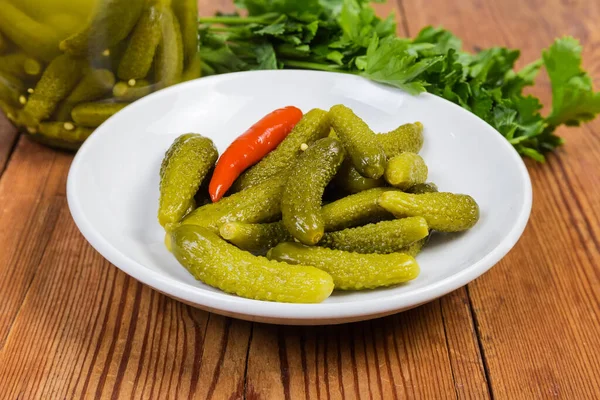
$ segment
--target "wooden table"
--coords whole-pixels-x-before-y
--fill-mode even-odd
[[[411,311],[374,321],[329,327],[284,327],[245,322],[203,312],[169,299],[125,275],[95,252],[79,233],[70,216],[65,198],[65,183],[72,156],[37,145],[2,122],[0,132],[0,399],[97,397],[102,398],[216,398],[221,399],[340,398],[527,398],[591,399],[600,397],[600,119],[581,128],[560,130],[568,143],[544,165],[527,162],[534,188],[534,203],[530,223],[516,248],[488,273],[460,290]],[[377,7],[382,14],[395,10],[400,34],[413,36],[425,24],[442,24],[463,38],[466,49],[496,45],[522,48],[522,64],[533,60],[557,35],[570,34],[580,38],[585,47],[585,65],[600,86],[600,2],[593,0],[567,1],[469,0],[451,3],[443,0],[402,0]],[[233,9],[229,1],[202,0],[202,13]],[[549,104],[549,83],[544,75],[534,92]]]

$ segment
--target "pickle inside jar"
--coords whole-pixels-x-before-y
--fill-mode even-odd
[[[89,76],[89,71],[102,70],[104,75],[118,77],[119,65],[133,37],[133,32],[141,18],[148,15],[149,10],[160,9],[165,15],[178,17],[180,24],[172,24],[182,31],[170,34],[177,38],[184,37],[184,44],[178,47],[179,54],[161,58],[159,64],[161,71],[157,73],[154,65],[148,70],[142,68],[142,76],[110,83],[110,87],[102,91],[90,89],[94,94],[82,99],[80,103],[96,102],[121,104],[133,101],[150,93],[156,89],[198,77],[197,37],[191,34],[197,15],[197,8],[193,1],[159,2],[160,6],[144,0],[52,0],[42,3],[32,0],[0,0],[1,15],[0,20],[0,56],[10,61],[10,69],[4,68],[0,82],[0,108],[21,131],[35,135],[38,140],[52,130],[46,128],[57,122],[72,122],[77,132],[89,129],[91,124],[78,125],[69,112],[80,104],[70,100],[79,98],[81,93],[86,91],[83,77]],[[55,58],[68,53],[83,66],[76,76],[81,76],[80,85],[74,84],[72,73],[69,79],[59,76],[54,79],[50,88],[38,85],[46,69]],[[52,147],[76,149],[88,135],[75,135],[76,141],[71,137],[65,147],[55,135],[42,142]],[[43,113],[33,113],[35,118],[30,117],[32,107],[27,107],[31,97],[38,103],[47,94],[49,100],[40,102],[46,106]],[[138,50],[145,45],[157,47],[157,40],[140,41],[138,36],[136,44]],[[168,80],[160,73],[170,75]],[[123,107],[114,106],[117,111]],[[149,50],[146,55],[155,53]]]

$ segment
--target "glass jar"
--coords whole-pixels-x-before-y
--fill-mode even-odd
[[[51,146],[76,150],[98,125],[131,102],[159,89],[200,76],[200,62],[198,50],[197,21],[198,17],[197,0],[44,0],[0,0],[0,107],[13,124],[36,139]]]

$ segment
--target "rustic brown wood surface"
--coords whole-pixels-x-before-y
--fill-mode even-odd
[[[349,398],[474,398],[522,399],[541,398],[590,399],[600,396],[600,119],[581,128],[561,130],[568,143],[544,165],[527,162],[535,190],[531,221],[516,248],[486,275],[439,300],[401,314],[367,322],[328,327],[284,327],[245,322],[203,312],[163,296],[122,273],[96,253],[81,236],[70,217],[65,198],[65,182],[72,155],[48,149],[20,136],[2,119],[0,129],[0,399],[125,398],[269,399],[292,398],[328,399]],[[596,1],[522,1],[468,0],[453,3],[441,0],[394,0],[377,8],[382,15],[395,10],[400,34],[413,35],[425,24],[442,25],[454,31],[469,49],[497,44],[521,48],[523,63],[533,60],[557,35],[572,34],[584,43],[585,68],[600,79],[600,3]],[[200,0],[202,14],[232,9],[231,1]],[[550,86],[543,76],[534,92],[548,105]]]

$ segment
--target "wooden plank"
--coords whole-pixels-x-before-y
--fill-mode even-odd
[[[0,385],[6,398],[71,398],[83,395],[100,398],[163,398],[188,397],[201,390],[204,384],[200,380],[204,334],[208,320],[208,314],[172,300],[129,278],[107,262],[86,243],[69,216],[66,200],[62,198],[59,205],[60,211],[56,226],[24,303],[0,353]]]
[[[584,127],[558,130],[567,139],[567,145],[545,165],[527,162],[534,188],[534,206],[529,226],[516,248],[496,267],[469,286],[493,394],[498,398],[535,398],[557,396],[565,398],[597,398],[599,363],[596,349],[600,348],[599,322],[600,276],[597,267],[600,263],[599,242],[600,176],[594,172],[600,170],[600,121],[595,122]],[[555,0],[541,3],[512,1],[496,2],[465,1],[458,5],[440,1],[421,1],[403,2],[408,12],[410,33],[414,34],[425,24],[442,24],[463,39],[466,48],[504,45],[521,49],[523,59],[519,65],[535,60],[557,35],[569,34],[579,37],[584,45],[584,64],[594,77],[600,76],[600,53],[597,45],[600,39],[597,21],[600,16],[600,5],[596,2],[567,2]],[[541,97],[548,107],[550,96],[548,77],[541,75],[538,86],[532,92]],[[486,23],[473,23],[476,19]]]
[[[484,398],[487,393],[485,385],[477,392],[471,390],[471,384],[466,380],[460,383],[462,387],[455,387],[451,362],[458,355],[451,355],[459,346],[449,349],[440,302],[436,301],[408,312],[377,320],[327,327],[279,327],[255,323],[248,361],[247,388],[248,398],[330,398],[334,399],[377,398],[455,398],[459,390],[476,398]],[[469,363],[465,368],[473,372],[471,379],[478,381],[476,366],[478,358],[473,339],[470,344],[473,351],[469,354],[459,354],[456,364]],[[467,316],[465,325],[454,324],[453,338],[473,333]]]
[[[48,184],[62,178],[48,179],[51,174],[64,174],[64,168],[59,167],[69,165],[70,157],[55,152],[38,144],[32,142],[25,137],[21,137],[7,169],[0,179],[0,227],[0,250],[0,274],[4,279],[0,279],[0,293],[3,293],[3,300],[0,304],[0,349],[28,288],[37,270],[39,262],[46,247],[58,215],[57,207],[52,197],[57,186]]]
[[[463,399],[482,399],[491,397],[478,343],[477,334],[474,325],[470,302],[465,288],[461,288],[444,297],[440,300],[445,331],[457,397]]]
[[[211,314],[207,329],[198,381],[200,382],[194,397],[200,399],[242,399],[244,394],[246,362],[251,332],[251,323]]]

